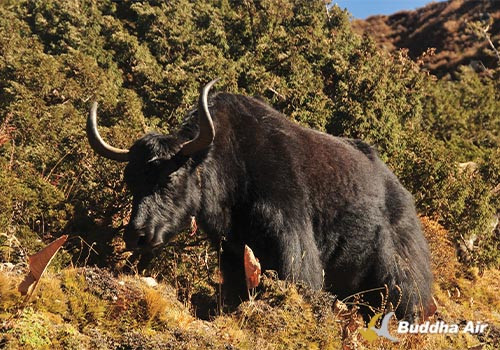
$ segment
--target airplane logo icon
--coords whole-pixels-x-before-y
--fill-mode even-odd
[[[375,314],[370,321],[367,327],[360,329],[360,333],[364,339],[371,342],[379,337],[384,337],[388,339],[393,342],[398,342],[399,340],[393,337],[389,332],[388,327],[390,319],[394,314],[394,312],[389,312],[391,313],[386,314],[383,319],[380,328],[374,328],[378,320],[382,315],[382,313]]]

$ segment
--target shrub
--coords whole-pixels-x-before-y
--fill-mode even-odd
[[[348,14],[333,6],[327,15],[322,2],[268,0],[258,1],[212,1],[197,3],[186,0],[171,2],[99,1],[23,1],[0,4],[0,85],[3,91],[0,102],[0,230],[16,235],[33,253],[36,240],[67,233],[98,243],[87,262],[106,264],[120,257],[111,253],[117,246],[111,237],[120,233],[127,221],[131,201],[121,179],[121,165],[96,157],[87,144],[83,128],[90,100],[98,100],[102,134],[114,144],[125,148],[146,130],[172,131],[197,99],[199,86],[214,77],[221,76],[220,90],[259,95],[297,122],[341,136],[362,138],[376,146],[381,156],[415,195],[419,211],[435,218],[449,230],[456,244],[475,237],[470,263],[499,266],[498,236],[488,227],[498,207],[498,191],[492,191],[499,184],[498,141],[499,120],[498,71],[490,78],[465,69],[455,75],[453,80],[437,80],[427,74],[403,52],[392,55],[380,51],[370,38],[355,35],[350,28]],[[460,173],[457,163],[477,162],[478,170],[472,174]],[[88,255],[75,240],[71,240],[74,258]]]

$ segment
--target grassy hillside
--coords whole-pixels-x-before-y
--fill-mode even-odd
[[[37,297],[26,307],[13,327],[2,331],[6,347],[59,348],[83,347],[122,348],[161,348],[166,342],[180,347],[245,348],[277,348],[294,343],[297,348],[338,348],[340,343],[359,342],[354,330],[341,330],[343,324],[357,323],[355,316],[341,315],[328,296],[314,294],[301,287],[269,281],[256,302],[208,323],[197,319],[214,317],[218,286],[217,251],[208,245],[201,232],[192,237],[185,233],[154,257],[134,255],[126,251],[121,238],[129,217],[130,197],[122,182],[122,165],[95,156],[86,142],[84,126],[91,100],[98,100],[102,135],[118,147],[127,147],[146,131],[173,131],[198,98],[198,87],[215,77],[222,77],[215,89],[259,96],[297,122],[335,135],[361,138],[377,147],[381,157],[414,195],[419,212],[439,233],[427,235],[443,243],[433,250],[433,259],[443,259],[436,267],[436,294],[442,315],[452,320],[483,319],[498,323],[498,294],[495,283],[500,265],[500,230],[497,224],[500,205],[500,72],[496,66],[486,75],[462,66],[452,80],[434,78],[402,51],[392,54],[379,49],[372,39],[354,34],[347,14],[334,7],[327,13],[323,2],[270,0],[256,1],[99,1],[95,0],[41,1],[7,0],[0,3],[0,264],[0,319],[5,322],[20,306],[15,284],[26,270],[26,258],[63,233],[69,235],[68,243],[52,264],[50,277],[43,282]],[[484,338],[408,338],[412,346],[455,348],[499,342],[497,330]],[[138,275],[153,275],[163,283],[157,289],[145,286]],[[102,275],[105,288],[94,286],[90,276]],[[109,273],[83,267],[108,268]]]
[[[449,323],[463,324],[466,320],[479,320],[489,324],[487,331],[480,336],[467,334],[449,335],[412,335],[398,336],[401,343],[395,344],[381,338],[369,343],[358,334],[364,323],[355,312],[358,301],[354,299],[338,300],[328,293],[311,291],[306,287],[286,281],[276,281],[272,274],[265,276],[256,300],[244,303],[234,312],[211,317],[210,322],[193,317],[195,304],[178,302],[178,292],[168,283],[155,284],[137,275],[113,275],[110,271],[96,268],[66,268],[57,272],[53,271],[46,275],[32,301],[10,323],[10,327],[1,331],[0,346],[6,349],[245,349],[487,349],[495,350],[500,343],[500,302],[497,289],[491,287],[500,279],[500,271],[488,271],[480,277],[475,270],[463,271],[457,261],[452,244],[447,238],[447,232],[436,222],[423,217],[422,222],[431,245],[433,269],[436,279],[434,287],[438,310],[431,321],[442,320]],[[0,273],[0,322],[4,322],[22,308],[21,299],[15,288],[22,278],[23,268],[2,266]],[[391,331],[394,335],[396,326],[392,324]]]

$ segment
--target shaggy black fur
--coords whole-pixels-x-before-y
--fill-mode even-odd
[[[177,153],[181,144],[197,133],[197,112],[189,115],[180,131],[174,135],[147,134],[130,148],[130,160],[125,170],[125,179],[133,195],[133,213],[126,234],[126,241],[131,248],[137,245],[157,246],[188,226],[190,218],[193,214],[216,247],[224,236],[221,262],[227,302],[236,302],[246,297],[243,267],[243,248],[245,244],[252,248],[265,270],[276,270],[280,278],[304,282],[316,289],[323,288],[343,298],[362,291],[388,286],[390,302],[399,305],[396,313],[399,318],[413,319],[416,314],[427,310],[430,303],[432,278],[429,263],[429,251],[422,233],[411,196],[370,146],[361,141],[335,137],[297,125],[261,101],[243,96],[221,93],[212,97],[210,107],[217,135],[210,149],[191,158],[186,158]],[[366,292],[363,299],[373,305],[380,305],[380,291]]]

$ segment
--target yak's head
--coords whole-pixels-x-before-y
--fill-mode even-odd
[[[89,142],[94,151],[105,158],[121,162],[128,162],[124,174],[125,181],[133,196],[133,204],[131,218],[125,232],[125,241],[129,249],[140,248],[152,249],[167,241],[178,232],[187,227],[191,216],[198,210],[201,193],[201,178],[196,166],[196,155],[208,150],[214,139],[215,132],[207,101],[208,92],[217,79],[207,84],[203,89],[200,95],[198,109],[198,135],[191,140],[180,134],[166,135],[150,133],[137,140],[129,150],[120,149],[110,146],[98,134],[96,117],[97,103],[93,103],[87,122],[86,130]]]

